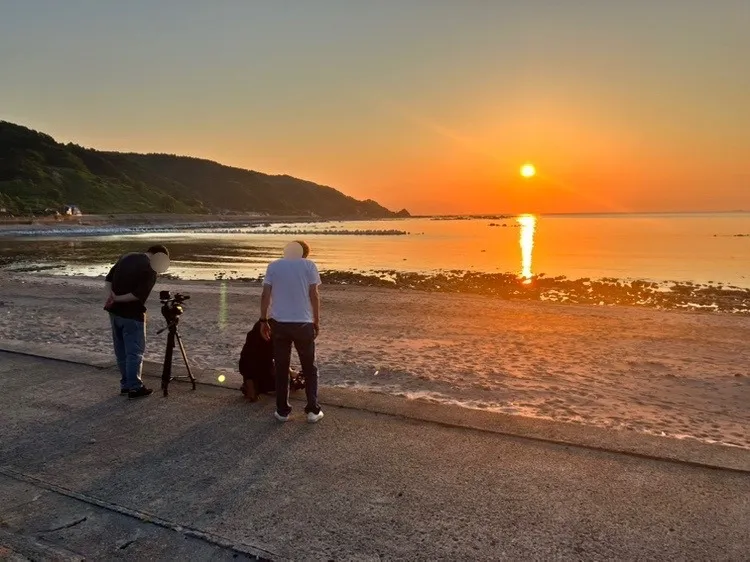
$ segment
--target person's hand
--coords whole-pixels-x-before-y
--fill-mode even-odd
[[[114,293],[110,293],[104,305],[104,310],[109,310],[115,302],[115,297]]]
[[[271,332],[270,325],[266,322],[262,322],[260,328],[261,335],[265,341],[270,341],[271,337]]]
[[[319,323],[315,323],[313,324],[314,332],[314,338],[317,339],[319,335],[320,331],[320,327]]]

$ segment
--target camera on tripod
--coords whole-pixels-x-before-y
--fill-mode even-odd
[[[190,296],[179,293],[175,293],[173,297],[170,291],[166,290],[167,291],[160,291],[159,298],[162,304],[162,313],[168,324],[174,323],[180,315],[184,313],[183,305],[185,301],[190,299]]]
[[[190,382],[192,383],[192,389],[196,390],[196,380],[193,375],[188,360],[187,355],[178,330],[179,317],[184,313],[183,303],[191,297],[180,293],[175,293],[173,297],[169,290],[159,292],[159,298],[162,304],[161,311],[168,325],[157,332],[157,335],[168,330],[167,344],[163,366],[162,379],[162,388],[164,396],[168,396],[168,388],[170,381],[177,377],[172,377],[172,360],[175,343],[178,346],[186,368]]]

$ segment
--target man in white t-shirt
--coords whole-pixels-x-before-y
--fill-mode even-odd
[[[265,339],[272,339],[275,365],[277,406],[275,414],[276,420],[287,422],[292,409],[288,402],[289,390],[289,372],[292,344],[296,348],[304,375],[307,400],[305,411],[309,422],[315,423],[324,416],[317,400],[318,372],[315,360],[315,342],[320,330],[320,307],[319,286],[321,282],[317,267],[308,257],[310,249],[305,242],[293,242],[287,246],[284,257],[269,264],[264,280],[261,302],[261,333]]]

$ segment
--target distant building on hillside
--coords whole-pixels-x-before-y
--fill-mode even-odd
[[[79,207],[75,205],[66,205],[63,209],[63,214],[69,216],[82,216],[82,213]]]

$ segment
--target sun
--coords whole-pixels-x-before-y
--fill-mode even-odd
[[[527,178],[533,178],[536,174],[536,170],[533,164],[528,163],[523,165],[520,169],[520,173],[522,177]]]

